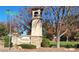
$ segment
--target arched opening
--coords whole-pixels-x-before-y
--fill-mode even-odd
[[[37,17],[38,16],[38,12],[34,12],[34,17]]]

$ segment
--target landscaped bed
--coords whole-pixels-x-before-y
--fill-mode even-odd
[[[29,44],[21,44],[17,46],[21,46],[21,48],[26,49],[35,49],[37,47],[35,45]]]
[[[67,41],[69,42],[65,41],[60,41],[60,47],[71,48],[79,48],[79,42],[77,41]],[[45,38],[44,37],[41,45],[43,47],[57,47],[57,42],[50,41],[49,39]]]
[[[60,47],[71,48],[79,48],[79,42],[69,41],[70,42],[62,41],[60,43]],[[57,42],[51,42],[51,43],[50,47],[57,46]]]

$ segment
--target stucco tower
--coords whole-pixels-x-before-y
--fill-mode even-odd
[[[32,11],[32,22],[31,35],[31,44],[36,45],[37,48],[40,48],[41,47],[42,37],[42,18],[41,20],[42,10],[44,9],[40,8],[33,8]]]

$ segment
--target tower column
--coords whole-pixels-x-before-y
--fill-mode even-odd
[[[32,22],[31,35],[31,44],[36,45],[37,48],[40,48],[41,47],[42,37],[42,21],[41,16],[42,12],[40,8],[34,8],[32,11]]]

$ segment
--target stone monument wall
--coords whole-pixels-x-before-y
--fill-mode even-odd
[[[31,39],[31,44],[35,45],[37,47],[35,48],[40,48],[41,47],[42,37],[43,36],[32,36]]]

